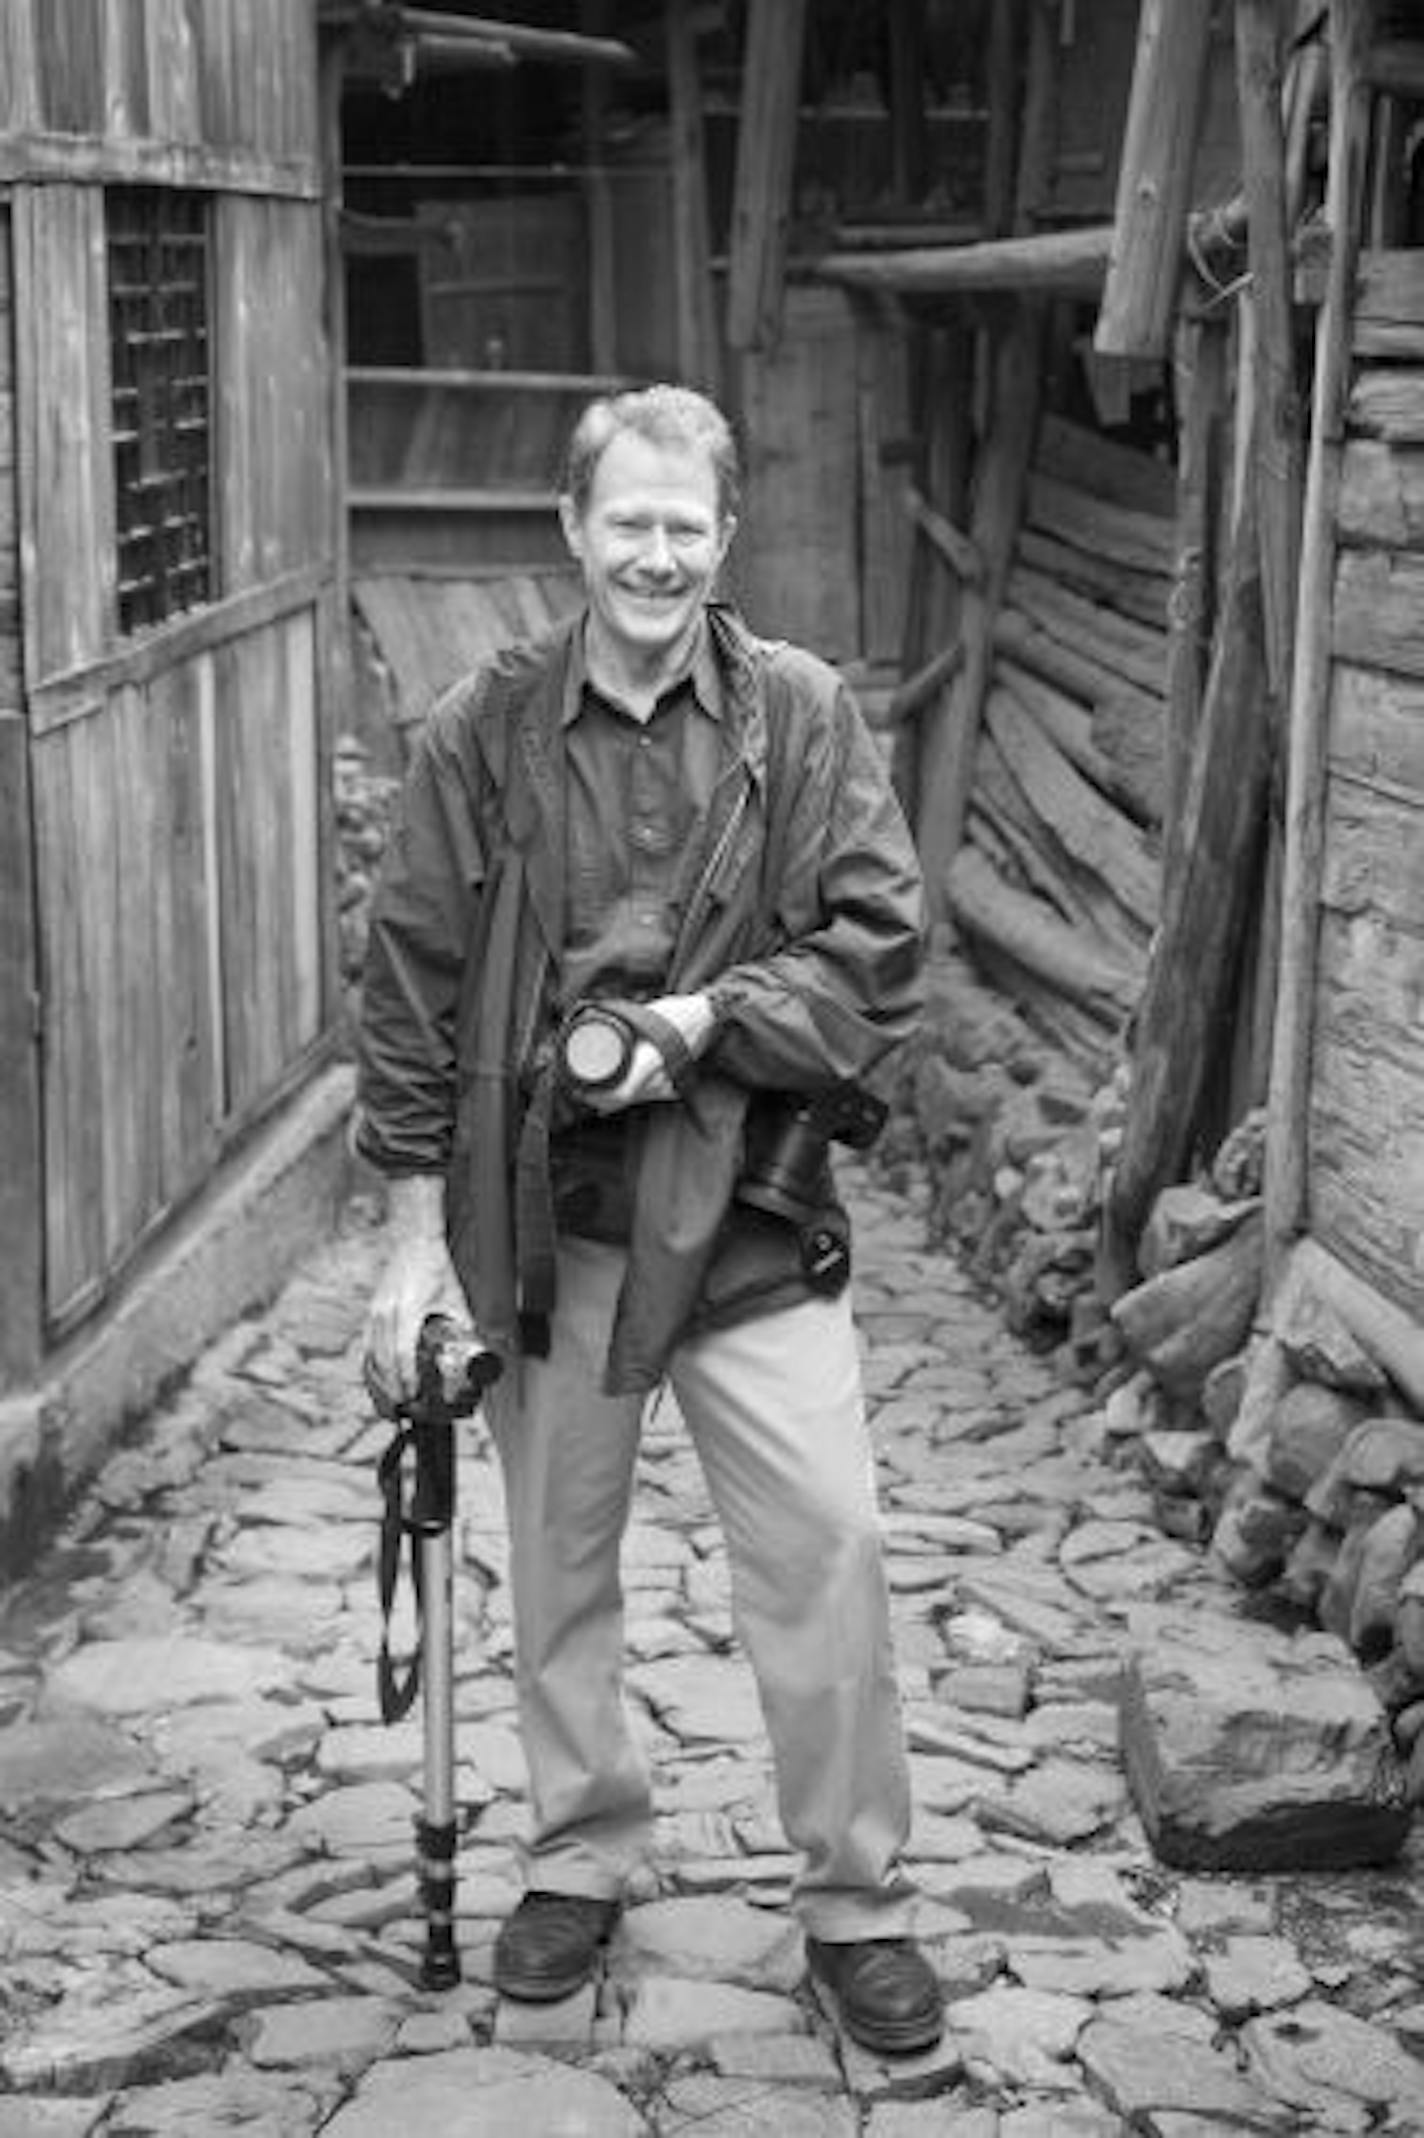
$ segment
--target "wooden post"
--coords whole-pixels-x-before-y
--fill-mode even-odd
[[[924,194],[928,171],[928,137],[925,112],[926,69],[923,0],[888,0],[889,94],[893,199],[905,206],[915,205]]]
[[[1265,705],[1259,559],[1253,513],[1248,500],[1237,526],[1227,600],[1203,707],[1175,869],[1163,884],[1162,916],[1136,1021],[1131,1092],[1122,1142],[1105,1204],[1099,1266],[1099,1290],[1110,1299],[1136,1282],[1136,1247],[1156,1192],[1178,1179],[1192,1148],[1207,1070],[1230,1016],[1235,953],[1258,858],[1269,765]]]
[[[921,489],[957,527],[967,520],[972,452],[972,413],[973,335],[957,311],[941,323],[916,325],[912,356],[918,356],[912,387],[914,432],[919,443],[917,458]],[[901,660],[902,675],[913,676],[947,643],[958,640],[961,583],[944,570],[925,540],[917,540],[912,547]],[[896,736],[895,782],[911,822],[918,822],[922,772],[927,749],[919,724]],[[935,701],[943,704],[948,688],[948,676]]]
[[[1058,9],[1052,0],[1029,0],[1030,12],[1026,79],[1012,227],[1020,234],[1031,233],[1048,202],[1058,138]]]
[[[726,337],[734,350],[772,346],[779,332],[790,218],[807,0],[749,0],[732,212]]]
[[[983,227],[986,238],[1000,237],[1009,231],[1013,218],[1018,136],[1019,58],[1022,0],[996,0],[989,13],[986,91],[988,122],[985,162]]]
[[[1324,823],[1335,547],[1335,520],[1348,386],[1350,319],[1367,156],[1370,91],[1367,70],[1373,11],[1371,0],[1331,0],[1331,116],[1326,211],[1331,247],[1325,298],[1318,321],[1298,604],[1301,626],[1296,645],[1289,714],[1281,943],[1266,1144],[1267,1282],[1273,1285],[1293,1236],[1304,1226],[1306,1212],[1308,1103]]]
[[[981,717],[993,659],[993,629],[1020,523],[1038,414],[1045,315],[1044,306],[1027,299],[1015,305],[1007,323],[999,327],[994,350],[992,404],[975,489],[970,535],[983,565],[983,583],[961,589],[961,632],[966,660],[946,700],[921,722],[924,735],[920,772],[919,846],[932,914],[942,916],[946,909],[948,873],[963,836]]]
[[[1168,347],[1185,232],[1210,49],[1212,0],[1142,0],[1132,87],[1117,184],[1113,248],[1094,340],[1099,355],[1163,357]]]
[[[666,0],[666,30],[671,122],[675,286],[678,359],[682,378],[716,397],[720,390],[719,348],[711,274],[703,116],[695,30],[690,0]]]
[[[1178,498],[1175,575],[1169,611],[1166,672],[1168,706],[1163,821],[1169,857],[1179,835],[1202,698],[1213,625],[1225,402],[1227,321],[1219,311],[1207,317],[1186,314],[1178,327],[1175,351],[1177,408],[1182,412],[1178,441]]]
[[[0,1131],[5,1159],[0,1169],[0,1391],[34,1379],[41,1357],[44,1272],[42,1146],[38,1044],[39,997],[29,772],[30,728],[21,714],[0,710]]]
[[[585,164],[584,195],[588,219],[589,282],[589,353],[594,372],[609,375],[618,369],[615,229],[610,182],[605,166],[606,147],[607,69],[600,64],[586,64],[582,71],[582,133]],[[606,36],[611,26],[607,0],[581,0],[579,19],[581,32],[591,36]]]
[[[353,663],[351,641],[348,403],[347,398],[347,309],[342,224],[344,192],[344,143],[342,109],[348,37],[342,33],[323,38],[319,53],[318,90],[323,172],[323,257],[330,466],[329,505],[332,547],[332,581],[319,606],[320,652],[317,685],[317,717],[323,780],[319,806],[321,978],[322,1023],[328,1029],[338,1021],[342,1008],[335,856],[337,834],[329,771],[335,738],[348,722],[351,700]]]
[[[1302,483],[1301,414],[1295,375],[1291,299],[1291,269],[1286,218],[1286,174],[1278,0],[1236,0],[1236,46],[1244,189],[1248,214],[1248,256],[1255,313],[1255,404],[1251,459],[1262,553],[1262,579],[1268,672],[1273,695],[1285,700],[1293,651]]]

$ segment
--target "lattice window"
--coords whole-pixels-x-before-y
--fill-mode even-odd
[[[208,281],[208,208],[203,196],[159,187],[112,188],[106,196],[113,438],[117,504],[118,613],[120,629],[129,634],[207,601],[212,590],[211,405]]]

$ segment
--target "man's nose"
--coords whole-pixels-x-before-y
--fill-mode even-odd
[[[675,561],[672,546],[665,528],[656,525],[650,529],[644,551],[644,560],[647,567],[660,573],[672,570]]]

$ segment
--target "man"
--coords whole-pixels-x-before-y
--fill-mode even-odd
[[[794,1895],[811,1965],[857,2040],[884,2053],[929,2048],[943,2026],[938,1981],[910,1936],[915,1895],[899,1864],[911,1810],[840,1212],[825,1161],[828,1136],[864,1127],[861,1079],[912,1026],[921,1002],[922,904],[918,867],[876,750],[844,685],[813,655],[757,639],[713,595],[735,526],[737,462],[726,419],[699,394],[658,386],[588,407],[572,438],[560,518],[587,595],[581,616],[537,645],[513,647],[448,694],[422,732],[373,915],[363,1009],[358,1147],[389,1176],[392,1253],[371,1305],[366,1373],[377,1402],[391,1408],[413,1389],[415,1338],[432,1310],[462,1312],[506,1364],[486,1406],[506,1482],[519,1707],[532,1803],[524,1898],[496,1942],[496,1986],[516,1999],[558,1999],[588,1979],[650,1840],[650,1781],[624,1717],[619,1562],[645,1397],[670,1382],[701,1460],[728,1544],[737,1627],[760,1688],[786,1831],[804,1859]],[[615,1009],[593,1038],[600,1074],[579,1073],[576,1010]]]

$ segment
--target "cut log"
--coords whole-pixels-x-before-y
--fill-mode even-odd
[[[1040,726],[1007,690],[997,687],[990,694],[986,711],[988,728],[1035,813],[1080,871],[1104,885],[1130,927],[1146,935],[1156,923],[1160,894],[1159,869],[1139,830],[1079,773]]]
[[[1120,780],[1115,766],[1093,741],[1093,714],[1089,707],[1023,668],[1001,656],[995,667],[995,680],[1028,711],[1069,760],[1094,786],[1137,818],[1135,798]]]
[[[1009,888],[971,847],[962,847],[949,874],[950,909],[966,935],[997,950],[1091,1014],[1110,1031],[1118,1029],[1137,1003],[1137,982],[1132,972],[1085,943],[1080,932],[1061,922],[1041,900]]]
[[[1212,3],[1206,0],[1142,0],[1132,85],[1118,173],[1112,256],[1094,338],[1099,354],[1118,357],[1163,356],[1167,350],[1183,247],[1210,51]]]
[[[1130,1350],[1171,1395],[1195,1397],[1211,1369],[1243,1347],[1255,1314],[1262,1269],[1263,1218],[1257,1210],[1209,1251],[1164,1270],[1114,1300],[1109,1312]]]
[[[1170,523],[1176,507],[1176,476],[1170,464],[1062,417],[1045,412],[1036,445],[1035,464],[1045,474],[1066,485],[1138,513]]]
[[[1424,257],[1415,250],[1362,252],[1360,256],[1353,315],[1353,348],[1358,359],[1417,362],[1424,358]]]
[[[1398,550],[1424,548],[1424,452],[1372,439],[1354,439],[1345,448],[1337,524],[1341,542]]]
[[[1335,585],[1333,652],[1337,659],[1387,669],[1412,677],[1424,677],[1424,558],[1405,553],[1347,551],[1339,557]]]
[[[1144,718],[1141,705],[1117,695],[1100,701],[1093,709],[1092,734],[1094,746],[1114,769],[1116,795],[1136,821],[1151,828],[1167,824],[1165,732],[1162,717]]]
[[[1030,485],[1026,517],[1029,524],[1092,555],[1111,559],[1132,569],[1170,576],[1174,566],[1175,539],[1172,521],[1097,496],[1037,468]]]
[[[1072,647],[1086,646],[1104,665],[1140,688],[1162,696],[1165,684],[1165,636],[1129,619],[1021,564],[1010,575],[1005,597],[1039,626]]]
[[[1092,911],[1077,883],[1064,866],[1062,855],[1035,814],[991,733],[982,731],[977,755],[973,803],[982,809],[1012,857],[1016,873],[1029,888],[1056,909],[1065,922],[1095,934]]]
[[[1348,419],[1350,430],[1397,445],[1424,445],[1424,370],[1384,367],[1361,371],[1356,378],[1349,399]]]
[[[1114,562],[1108,562],[1046,534],[1028,525],[1020,533],[1017,555],[1024,564],[1102,602],[1117,611],[1163,633],[1167,630],[1170,582],[1164,574],[1139,570]]]

